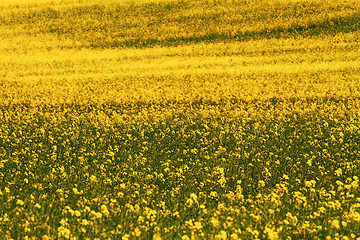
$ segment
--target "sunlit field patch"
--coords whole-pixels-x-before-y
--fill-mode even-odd
[[[232,1],[34,1],[4,1],[0,7],[0,236],[5,239],[312,239],[360,239],[360,220],[360,83],[359,44],[359,3],[352,1],[298,1],[294,0]]]

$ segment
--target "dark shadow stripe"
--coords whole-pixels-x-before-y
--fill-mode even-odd
[[[203,42],[206,43],[211,43],[229,41],[245,41],[278,38],[305,37],[311,37],[333,35],[341,33],[348,33],[355,32],[360,30],[360,13],[345,17],[330,19],[317,23],[312,23],[305,26],[303,25],[297,25],[287,28],[281,27],[277,27],[270,29],[265,29],[258,31],[246,31],[243,33],[232,34],[228,33],[210,33],[202,35],[196,35],[188,37],[171,37],[161,40],[153,38],[140,38],[129,40],[118,40],[98,42],[93,42],[89,44],[89,47],[94,48],[116,48],[120,47],[129,48],[141,48],[159,46],[165,46],[167,47],[184,45]]]
[[[158,46],[176,46],[203,42],[244,41],[273,38],[308,37],[323,35],[334,35],[338,33],[346,33],[360,31],[360,11],[347,5],[345,11],[350,11],[352,15],[330,18],[315,23],[313,19],[323,19],[324,12],[338,14],[337,10],[330,8],[325,4],[299,3],[279,5],[271,10],[265,3],[262,8],[243,5],[234,5],[235,10],[227,9],[220,13],[215,6],[209,6],[204,2],[200,1],[198,7],[186,2],[184,3],[177,2],[173,4],[147,4],[139,6],[121,6],[115,5],[108,7],[101,5],[95,5],[66,8],[62,10],[56,10],[50,7],[36,9],[29,12],[16,14],[14,13],[0,16],[0,26],[18,26],[24,30],[21,34],[49,33],[56,35],[62,39],[66,38],[80,41],[83,47],[100,48],[140,48]],[[290,18],[294,21],[298,19],[301,24],[286,27],[278,26]],[[262,29],[251,31],[241,31],[256,22],[263,24]],[[205,8],[197,14],[188,15],[186,11],[194,7]],[[222,19],[223,14],[231,16],[228,18]]]
[[[224,107],[228,107],[230,102],[230,106],[237,107],[256,106],[260,108],[267,108],[270,106],[282,107],[287,104],[294,105],[292,104],[313,105],[315,102],[317,106],[324,105],[358,105],[360,102],[360,97],[350,97],[326,96],[324,97],[313,97],[301,98],[295,97],[287,98],[275,97],[267,99],[258,99],[246,100],[240,97],[238,98],[232,98],[220,99],[216,101],[199,98],[194,100],[188,101],[167,100],[163,101],[147,101],[125,102],[121,103],[115,102],[110,102],[98,104],[93,102],[85,104],[72,103],[60,104],[43,104],[33,105],[29,102],[18,103],[5,105],[6,104],[0,104],[0,111],[6,112],[7,111],[11,111],[15,112],[19,110],[38,109],[42,111],[63,111],[72,109],[76,109],[76,111],[87,112],[106,110],[111,110],[116,111],[124,109],[132,109],[133,113],[140,112],[144,109],[149,109],[158,110],[170,108],[182,109],[183,107],[193,109],[203,108],[205,106]]]

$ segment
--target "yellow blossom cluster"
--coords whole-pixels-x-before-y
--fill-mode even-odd
[[[180,239],[184,240],[203,239],[233,240],[242,239],[360,239],[360,92],[359,33],[360,7],[358,1],[302,1],[298,0],[226,1],[179,1],[161,0],[145,1],[99,0],[92,2],[74,0],[54,1],[43,0],[35,4],[34,0],[18,1],[5,0],[0,7],[0,236],[5,239]]]

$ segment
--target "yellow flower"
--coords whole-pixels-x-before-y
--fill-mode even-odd
[[[211,217],[210,222],[211,223],[213,227],[218,227],[219,225],[219,220],[217,218]]]
[[[58,189],[57,188],[56,193],[61,194],[63,194],[63,190],[62,189]]]
[[[155,233],[153,236],[153,240],[162,240],[162,238],[159,233]]]
[[[219,203],[217,209],[220,210],[225,210],[225,204],[223,203]]]
[[[192,198],[191,198],[187,199],[187,200],[185,204],[186,207],[191,207],[193,205],[193,201]]]
[[[101,213],[102,213],[107,216],[109,215],[109,213],[108,209],[106,205],[101,205]]]
[[[82,219],[81,222],[82,225],[86,226],[90,224],[90,222],[88,220],[84,219]]]
[[[23,201],[19,199],[18,199],[16,203],[18,205],[24,205],[24,201]]]
[[[102,213],[98,212],[96,212],[93,210],[89,213],[91,214],[95,217],[97,218],[101,218],[102,217]]]
[[[195,201],[197,201],[197,195],[193,193],[191,195],[190,193],[190,198],[191,198]]]
[[[311,188],[311,187],[315,187],[316,183],[316,181],[315,180],[311,180],[309,181],[305,181],[305,186]]]
[[[238,240],[239,238],[237,234],[236,233],[232,233],[230,236],[231,240]]]
[[[225,187],[226,182],[227,182],[225,177],[223,176],[221,176],[218,181],[218,184],[219,182],[220,186]]]
[[[332,220],[331,224],[331,228],[338,229],[340,229],[340,221],[336,219],[334,220]]]
[[[340,168],[335,171],[335,175],[339,176],[342,175],[342,169]]]
[[[267,235],[269,240],[275,240],[279,239],[278,233],[272,229],[271,229],[267,227],[266,226],[264,231]]]
[[[58,229],[58,235],[59,237],[63,237],[67,239],[69,239],[71,235],[71,234],[70,230],[62,226],[61,225]]]
[[[122,240],[129,240],[130,236],[129,234],[124,234],[126,235],[122,236]]]
[[[202,229],[202,225],[201,222],[195,222],[194,224],[194,228],[198,230],[201,230]]]
[[[144,222],[145,218],[146,217],[140,216],[138,218],[138,223],[140,223]]]
[[[220,233],[215,236],[215,239],[218,240],[226,240],[227,238],[227,233],[223,230],[221,231],[220,232]]]
[[[182,238],[182,240],[190,240],[190,239],[187,235],[183,235]]]
[[[47,235],[43,235],[42,238],[42,240],[48,240],[53,239],[51,238]]]
[[[60,220],[60,224],[63,226],[67,225],[68,221],[68,219],[67,218],[63,218]]]
[[[74,188],[72,189],[75,195],[81,194],[84,192],[82,191],[79,192],[77,188]]]
[[[139,237],[140,236],[142,232],[141,231],[137,226],[134,231],[135,236]]]
[[[218,196],[217,192],[213,191],[211,191],[210,194],[210,196],[216,198]]]
[[[82,215],[81,214],[80,211],[76,210],[74,211],[74,215],[78,217]]]
[[[90,181],[93,182],[97,182],[97,179],[95,175],[91,175],[90,177]]]

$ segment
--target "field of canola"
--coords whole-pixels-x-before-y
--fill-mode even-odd
[[[0,239],[218,239],[360,239],[360,12],[360,2],[347,0],[260,0],[197,1],[87,0],[4,0],[0,5]]]

